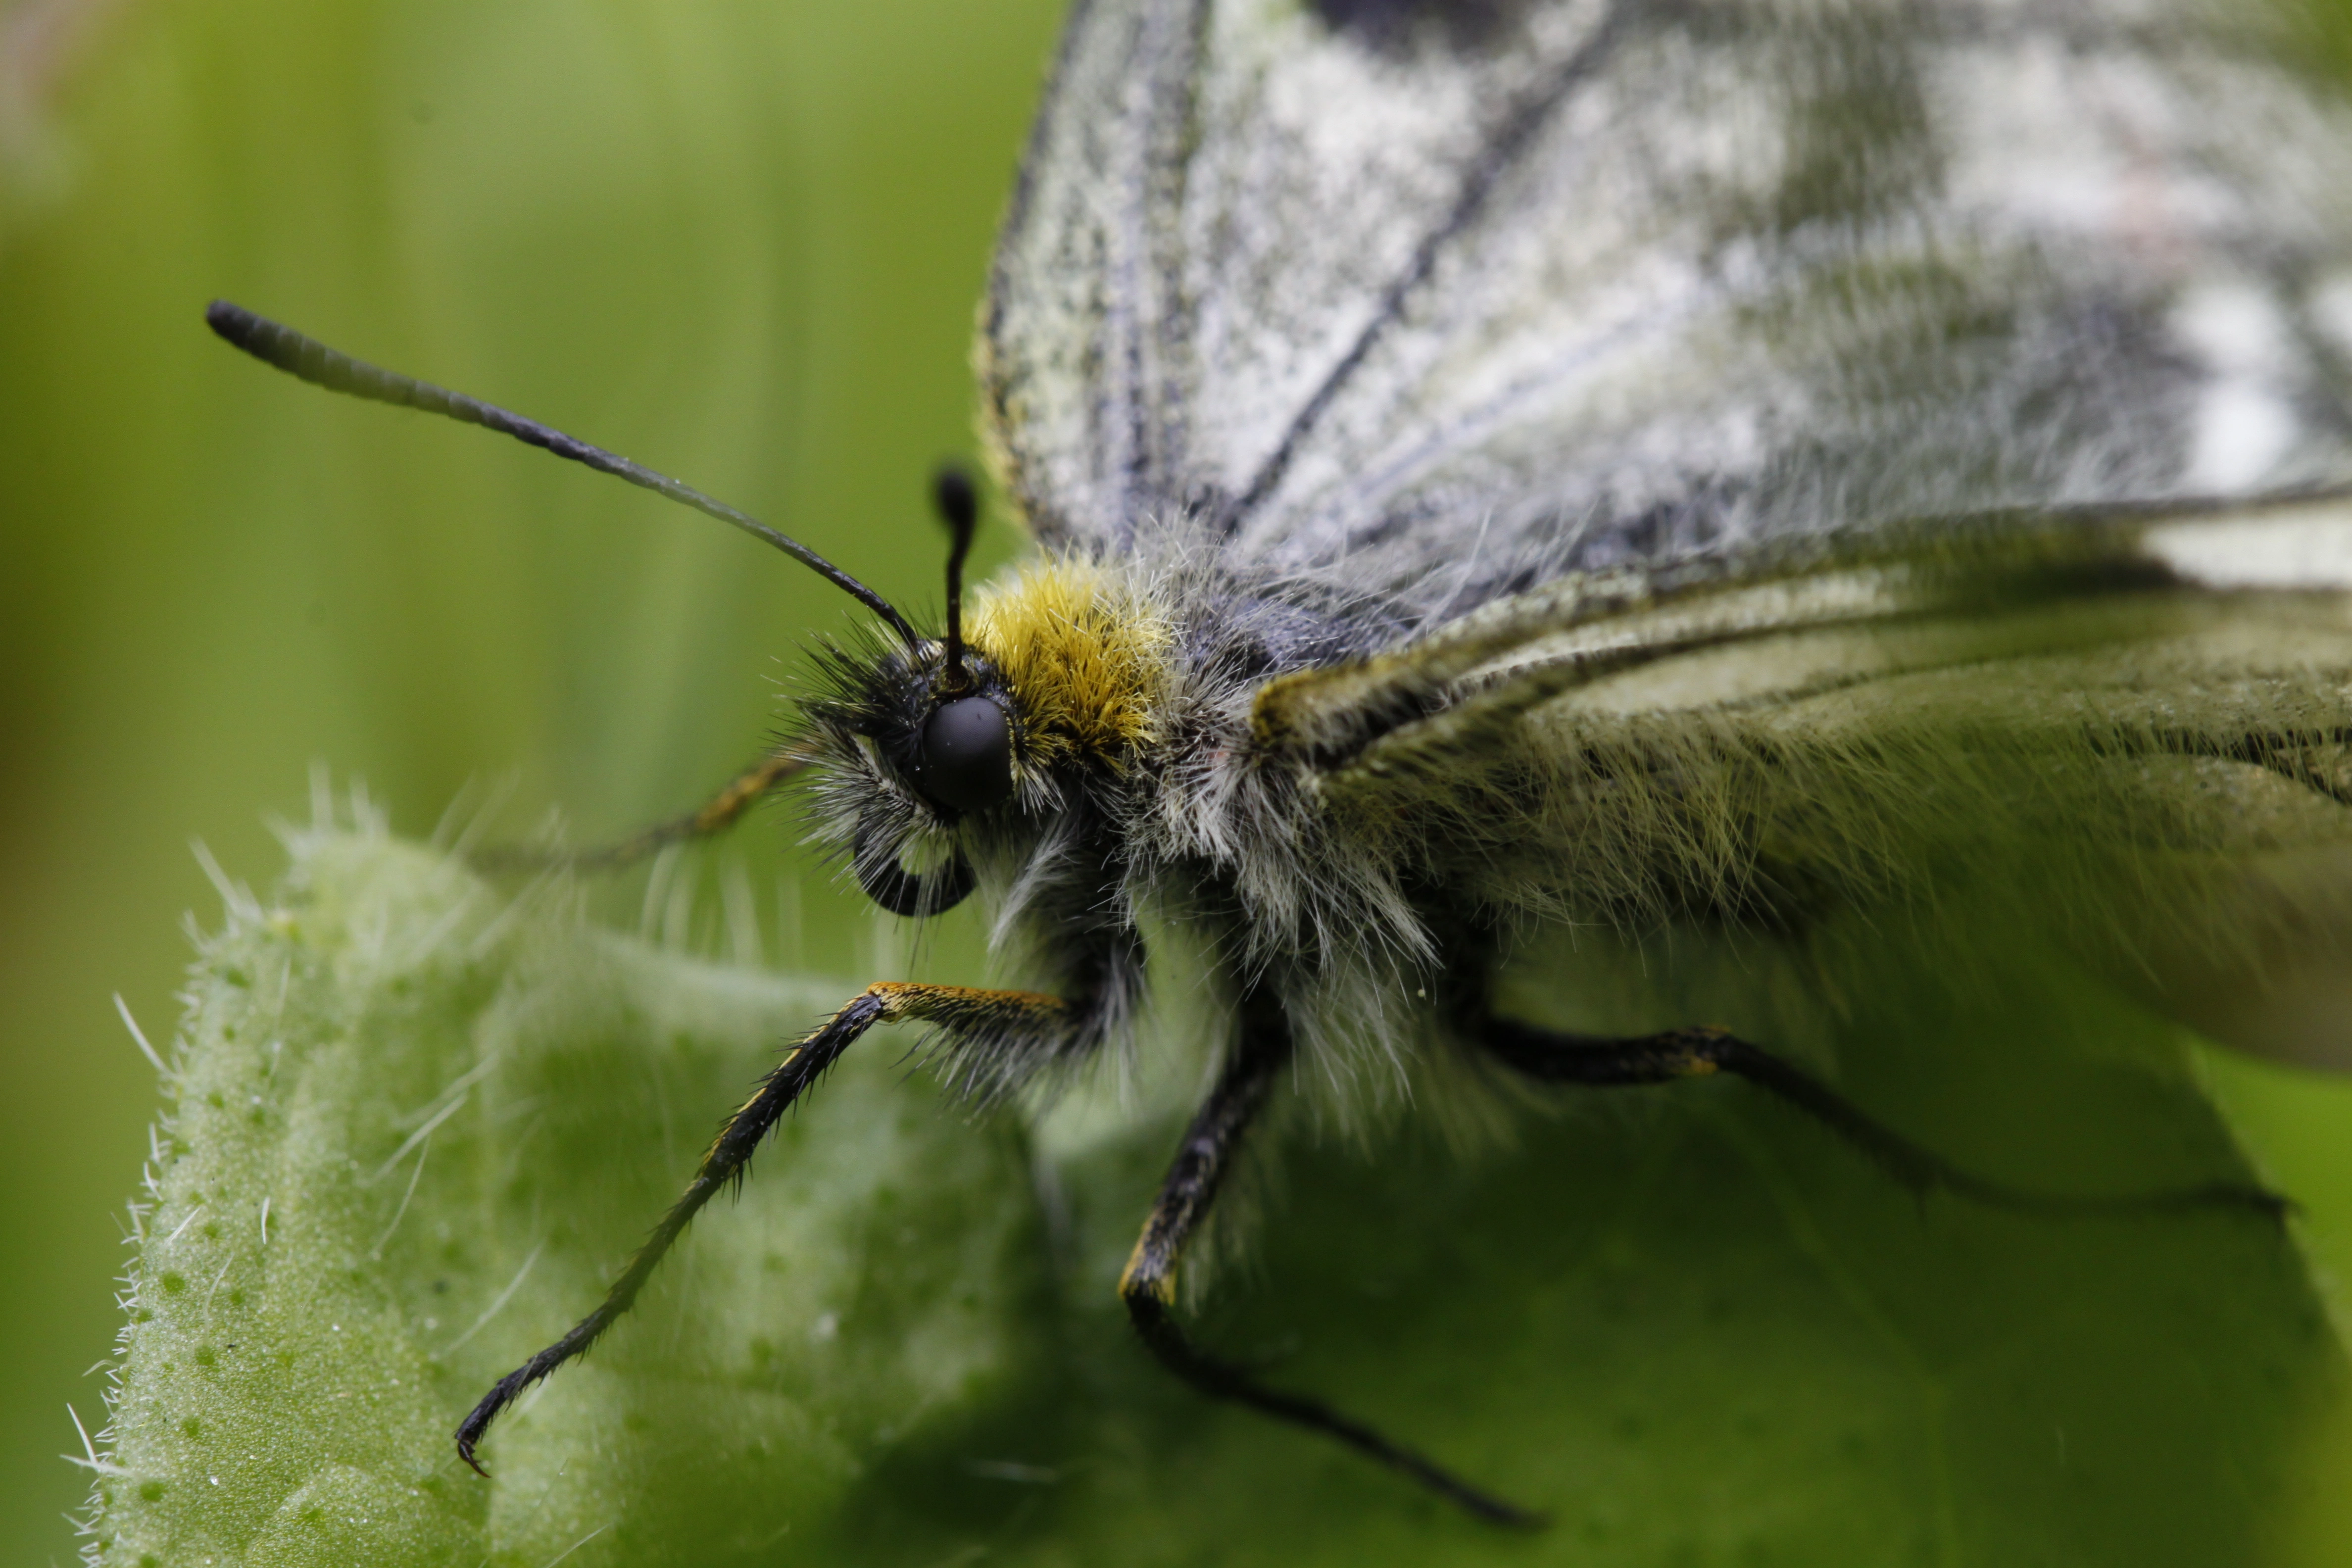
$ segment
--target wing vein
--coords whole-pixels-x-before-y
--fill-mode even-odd
[[[1047,515],[1047,500],[1031,478],[1022,443],[1003,437],[1016,424],[1013,398],[1014,376],[1005,347],[1015,280],[1010,247],[1000,245],[992,260],[985,300],[985,321],[979,340],[984,351],[978,378],[986,412],[985,427],[1001,434],[992,442],[1005,488],[1017,500],[1030,525],[1048,532],[1059,531],[1062,520]],[[1076,0],[1063,26],[1041,98],[1041,109],[1031,126],[1017,169],[1002,230],[1007,236],[1025,228],[1039,194],[1045,150],[1052,145],[1073,105],[1062,89],[1072,74],[1080,43],[1093,24],[1099,0]]]
[[[1597,70],[1633,13],[1631,0],[1616,0],[1593,32],[1539,89],[1505,116],[1495,134],[1472,161],[1462,188],[1445,216],[1421,239],[1402,273],[1384,290],[1380,304],[1351,345],[1297,412],[1244,492],[1227,508],[1219,524],[1230,538],[1281,481],[1304,440],[1402,312],[1409,300],[1433,274],[1447,246],[1476,222],[1495,187],[1536,142],[1538,132]]]

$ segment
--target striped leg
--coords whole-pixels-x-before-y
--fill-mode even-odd
[[[692,1180],[593,1312],[497,1384],[464,1420],[455,1436],[460,1458],[486,1476],[475,1449],[496,1417],[525,1390],[590,1348],[631,1306],[662,1258],[699,1209],[724,1185],[741,1179],[755,1151],[782,1115],[858,1037],[878,1022],[922,1021],[1001,1043],[1024,1032],[1033,1038],[1058,1035],[1066,1027],[1072,1009],[1059,998],[1029,993],[881,982],[867,988],[790,1051],[718,1133]]]

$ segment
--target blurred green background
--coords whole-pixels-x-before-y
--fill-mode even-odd
[[[281,316],[355,353],[478,393],[653,462],[787,528],[905,604],[935,605],[940,548],[920,496],[932,460],[971,447],[966,345],[987,251],[1058,15],[1060,0],[294,2],[290,0],[22,0],[0,8],[0,1562],[68,1563],[85,1476],[56,1457],[78,1447],[66,1405],[96,1426],[122,1228],[155,1092],[109,1000],[119,990],[152,1037],[171,1032],[187,909],[209,923],[216,902],[187,846],[201,837],[234,876],[266,884],[282,863],[264,818],[305,816],[310,763],[364,777],[403,830],[422,835],[468,784],[510,786],[509,831],[560,803],[580,838],[604,837],[685,806],[755,750],[799,640],[845,621],[841,596],[736,535],[646,496],[480,434],[329,398],[265,372],[213,342],[199,318],[215,294]],[[2308,1205],[2303,1233],[2330,1279],[2352,1270],[2352,1087],[2216,1058],[2213,1083],[2273,1178]],[[830,892],[770,827],[740,837],[761,889],[788,878],[769,957],[865,979],[870,915]],[[2352,1442],[2320,1447],[2322,1469],[2352,1477]],[[983,568],[1013,548],[1001,528],[982,546]]]

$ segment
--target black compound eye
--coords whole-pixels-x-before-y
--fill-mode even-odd
[[[961,813],[982,812],[1008,799],[1013,793],[1012,740],[1006,716],[994,701],[977,695],[943,703],[931,713],[921,732],[917,788],[931,803]]]

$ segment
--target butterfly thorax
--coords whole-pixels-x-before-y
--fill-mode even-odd
[[[1397,627],[1307,579],[1240,580],[1213,560],[1146,548],[1103,560],[1076,553],[1034,563],[976,593],[966,626],[969,689],[1002,708],[1011,734],[1011,793],[987,810],[955,811],[926,791],[919,752],[925,722],[950,695],[942,644],[837,651],[827,662],[828,688],[803,705],[821,764],[814,780],[814,838],[834,847],[871,888],[903,873],[959,878],[987,909],[995,941],[1026,985],[1140,999],[1143,929],[1173,917],[1202,934],[1240,986],[1279,973],[1293,980],[1426,957],[1431,946],[1386,855],[1353,853],[1328,842],[1313,792],[1282,758],[1261,755],[1252,738],[1252,707],[1269,681],[1304,669],[1345,667],[1394,640]],[[1129,1003],[1102,1006],[1084,1048],[1118,1033]]]
[[[1035,564],[982,593],[974,607],[970,638],[1002,674],[1013,712],[1016,765],[1032,771],[1070,765],[1119,773],[1162,735],[1161,713],[1172,677],[1171,659],[1176,639],[1160,607],[1122,577],[1080,561]]]

